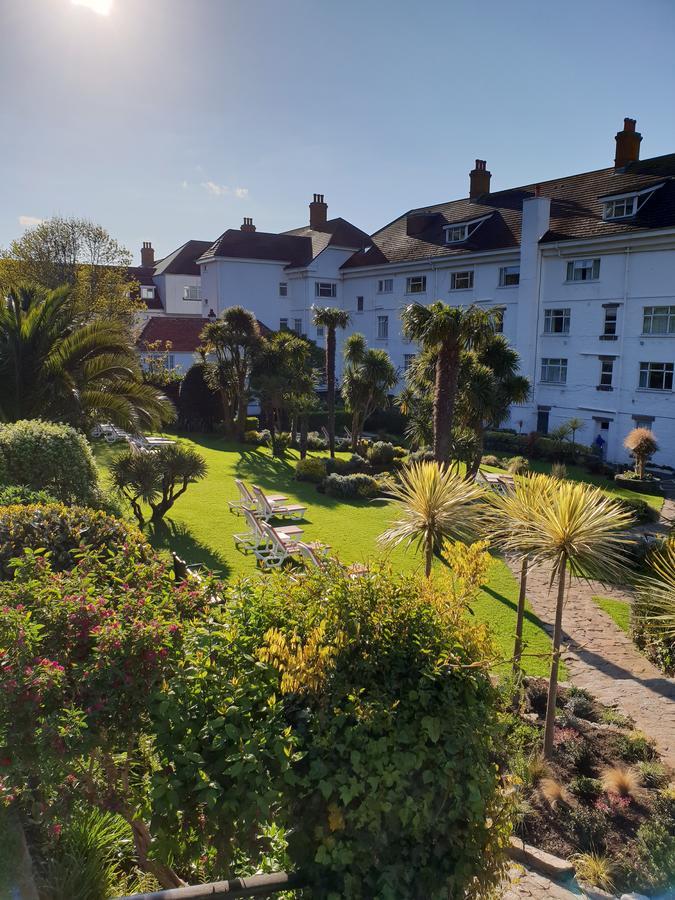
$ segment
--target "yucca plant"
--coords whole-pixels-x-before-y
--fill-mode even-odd
[[[624,532],[634,521],[632,514],[598,488],[579,482],[562,482],[551,478],[551,490],[543,489],[539,500],[524,508],[522,515],[515,520],[512,527],[500,530],[501,549],[521,557],[528,556],[533,565],[545,563],[551,566],[551,585],[557,584],[557,595],[552,654],[544,735],[544,756],[549,759],[552,755],[562,626],[562,614],[568,571],[569,577],[596,578],[601,581],[615,581],[626,574],[625,551],[631,540]]]
[[[426,578],[431,575],[433,556],[439,552],[444,539],[470,541],[480,530],[485,508],[479,502],[484,496],[484,489],[479,485],[468,481],[433,461],[412,464],[401,472],[400,482],[389,482],[387,491],[402,514],[378,539],[381,544],[390,546],[413,545],[424,553]]]
[[[633,609],[633,615],[642,629],[653,637],[675,647],[675,540],[671,538],[664,546],[650,557],[649,564],[653,574],[640,579],[637,586],[637,599]]]

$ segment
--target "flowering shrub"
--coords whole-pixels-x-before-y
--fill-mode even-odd
[[[53,503],[42,505],[21,505],[0,507],[0,580],[11,577],[10,560],[21,556],[26,549],[49,551],[51,567],[55,570],[62,570],[73,566],[76,551],[85,545],[99,549],[113,550],[119,547],[135,547],[141,557],[147,559],[151,551],[146,541],[136,528],[101,511]]]
[[[33,420],[0,425],[0,455],[3,459],[5,479],[8,483],[24,485],[34,490],[45,490],[62,502],[97,506],[101,500],[97,469],[89,444],[83,435],[70,426]]]
[[[150,845],[148,828],[139,813],[144,803],[143,771],[148,769],[146,728],[149,697],[172,670],[182,642],[185,623],[206,605],[211,588],[187,582],[176,584],[170,570],[131,541],[116,557],[84,550],[72,570],[54,573],[48,558],[29,551],[17,563],[13,582],[0,582],[0,724],[5,802],[19,798],[40,816],[56,816],[77,797],[97,807],[121,814],[132,826],[139,862],[167,887],[181,883],[146,855]]]
[[[463,604],[449,604],[445,592],[410,577],[395,577],[381,570],[354,580],[336,567],[328,572],[313,572],[295,582],[276,574],[263,584],[247,580],[228,593],[226,602],[207,624],[186,635],[184,664],[164,686],[155,706],[153,719],[159,763],[153,778],[153,803],[167,840],[179,830],[198,846],[218,849],[224,866],[272,820],[287,827],[289,861],[309,878],[313,898],[326,898],[460,897],[496,882],[501,869],[501,852],[511,830],[495,760],[502,736],[496,713],[497,697],[484,662],[493,653],[484,627],[468,623]]]

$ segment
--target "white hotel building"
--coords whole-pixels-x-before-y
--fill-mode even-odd
[[[142,339],[161,339],[161,333],[186,331],[186,318],[201,299],[200,318],[237,304],[247,307],[269,328],[289,328],[322,341],[312,322],[311,305],[336,305],[351,313],[351,330],[362,332],[372,346],[385,348],[402,373],[417,349],[401,335],[400,312],[410,302],[430,303],[438,299],[459,306],[474,304],[501,309],[503,331],[521,356],[521,372],[531,380],[531,400],[512,409],[511,425],[518,430],[548,432],[574,415],[586,421],[578,439],[589,444],[601,433],[609,460],[626,461],[622,438],[637,424],[653,428],[661,448],[654,461],[675,466],[675,154],[640,161],[635,121],[627,118],[616,138],[615,164],[609,168],[491,193],[490,174],[481,159],[470,174],[469,197],[409,211],[370,236],[342,219],[328,219],[323,195],[313,196],[309,226],[280,234],[259,232],[248,218],[238,230],[229,229],[204,251],[204,242],[190,242],[156,266],[154,305],[162,308],[147,323]],[[194,273],[184,286],[188,300],[164,298],[160,278],[181,281],[182,273],[166,261],[182,257],[180,267]],[[183,350],[188,360],[195,346]]]

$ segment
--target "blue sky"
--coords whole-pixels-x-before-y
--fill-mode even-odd
[[[325,193],[330,216],[340,215],[371,232],[408,208],[467,195],[469,169],[476,157],[486,158],[494,190],[601,167],[613,162],[614,135],[626,115],[638,118],[643,158],[675,151],[675,4],[670,0],[569,0],[555,4],[541,0],[453,0],[417,2],[394,0],[113,0],[110,15],[101,16],[68,0],[0,0],[0,84],[0,248],[22,233],[27,221],[57,214],[86,216],[104,225],[137,255],[142,240],[151,240],[161,256],[189,238],[211,239],[251,215],[260,230],[281,230],[305,224],[312,192]]]

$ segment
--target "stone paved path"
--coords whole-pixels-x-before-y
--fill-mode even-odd
[[[509,876],[509,883],[505,885],[505,891],[502,896],[502,900],[570,900],[582,898],[586,896],[577,889],[573,891],[564,886],[556,883],[544,876],[518,866],[513,866]]]
[[[563,656],[572,682],[590,691],[604,704],[617,707],[632,717],[638,728],[654,739],[666,762],[675,769],[675,679],[668,678],[642,655],[630,639],[592,600],[593,596],[606,596],[630,602],[632,598],[630,591],[575,580],[568,588],[563,616]],[[540,567],[531,570],[528,576],[528,602],[551,634],[555,609],[555,589],[549,591],[549,572]],[[519,578],[519,564],[510,563],[514,575]]]

